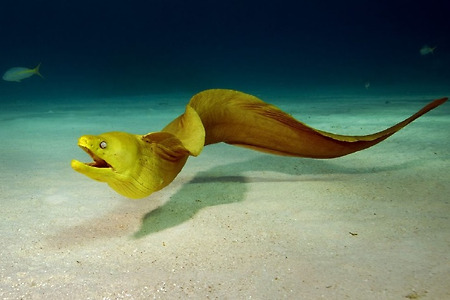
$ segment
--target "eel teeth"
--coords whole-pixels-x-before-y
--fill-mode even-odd
[[[90,163],[85,163],[88,165],[92,167],[101,168],[111,168],[113,167],[109,164],[107,162],[96,155],[89,149],[85,147],[81,147],[94,161]]]

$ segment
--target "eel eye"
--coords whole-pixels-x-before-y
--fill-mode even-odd
[[[102,141],[99,145],[101,149],[105,149],[107,147],[107,143],[104,141]]]

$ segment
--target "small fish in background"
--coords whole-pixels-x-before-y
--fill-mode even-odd
[[[23,67],[14,67],[9,69],[5,72],[3,76],[3,80],[8,81],[21,82],[21,80],[28,78],[34,75],[38,75],[42,78],[44,77],[40,74],[39,70],[41,63],[40,63],[33,69],[31,69]]]
[[[419,51],[422,56],[430,54],[430,53],[433,54],[435,49],[437,48],[437,46],[433,47],[429,47],[428,45],[424,45]]]
[[[371,82],[367,81],[364,86],[366,88],[364,89],[369,89],[370,87],[370,83]]]

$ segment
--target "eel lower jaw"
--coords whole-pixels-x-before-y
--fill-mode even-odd
[[[72,160],[71,165],[74,170],[83,174],[96,180],[104,181],[104,177],[113,174],[114,168],[107,162],[101,158],[91,151],[88,147],[81,145],[78,146],[87,153],[93,160],[93,162],[81,162],[77,160]]]
[[[94,153],[88,148],[84,146],[80,145],[80,148],[84,150],[93,160],[93,162],[87,163],[84,164],[87,165],[87,166],[95,168],[106,168],[113,169],[113,168],[109,163],[98,156]]]

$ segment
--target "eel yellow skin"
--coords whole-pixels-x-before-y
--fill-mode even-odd
[[[232,90],[212,89],[203,91],[193,96],[186,107],[186,111],[170,123],[160,132],[154,132],[144,135],[138,135],[121,132],[109,132],[98,136],[86,135],[79,138],[78,145],[91,156],[94,162],[88,163],[72,160],[71,165],[73,169],[97,181],[105,182],[118,193],[124,196],[136,199],[146,197],[170,184],[182,169],[189,156],[198,156],[205,145],[222,142],[272,154],[290,156],[316,158],[335,158],[368,148],[384,140],[422,115],[447,101],[447,98],[436,99],[408,118],[387,129],[370,135],[356,136],[339,135],[312,128],[298,121],[278,108],[251,95]]]

